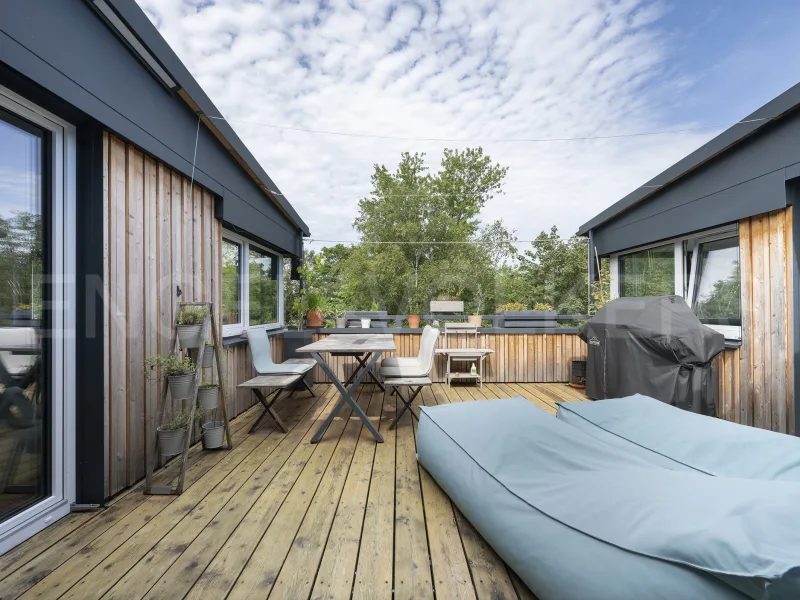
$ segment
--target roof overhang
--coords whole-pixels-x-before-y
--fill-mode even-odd
[[[612,220],[622,213],[650,198],[657,195],[676,182],[725,152],[768,127],[800,106],[800,84],[797,84],[720,134],[686,157],[580,226],[577,235],[586,236],[591,230]]]
[[[142,10],[134,0],[87,0],[107,24],[141,61],[148,70],[169,89],[182,99],[200,119],[283,215],[305,235],[309,235],[309,228],[250,152],[242,141],[225,120],[208,118],[221,114]]]

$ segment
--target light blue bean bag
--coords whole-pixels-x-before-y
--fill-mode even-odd
[[[631,600],[652,599],[709,600],[754,598],[776,600],[800,598],[800,485],[789,482],[764,482],[710,477],[705,474],[665,469],[598,440],[558,420],[519,397],[506,400],[472,402],[422,408],[417,440],[418,459],[487,541],[541,600]]]
[[[638,394],[630,397],[590,402],[559,403],[557,418],[606,443],[623,449],[648,461],[670,469],[694,470],[711,475],[766,480],[800,481],[800,438],[731,423],[723,420],[687,412],[649,397]]]

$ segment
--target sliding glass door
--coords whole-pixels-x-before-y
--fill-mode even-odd
[[[74,129],[0,87],[0,554],[67,513],[74,488],[74,424],[72,420],[74,401],[74,234],[74,216],[70,217],[68,209],[74,196]]]
[[[44,375],[50,368],[50,359],[44,339],[48,339],[49,319],[44,310],[45,302],[43,279],[46,269],[45,261],[51,241],[45,231],[45,173],[47,136],[45,131],[5,111],[0,111],[0,387],[0,524],[50,495],[51,411],[52,397]]]

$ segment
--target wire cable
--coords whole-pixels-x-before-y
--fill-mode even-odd
[[[407,141],[442,142],[471,142],[494,143],[535,143],[581,141],[630,138],[702,131],[712,129],[726,127],[726,125],[709,125],[697,127],[621,134],[613,134],[589,136],[538,138],[513,138],[480,140],[475,138],[434,138],[369,134],[285,126],[279,125],[232,119],[227,119],[221,116],[205,116],[210,119],[222,120],[232,123],[239,123],[274,129],[314,134],[361,138]],[[776,117],[766,117],[754,119],[737,121],[732,126],[771,120]]]

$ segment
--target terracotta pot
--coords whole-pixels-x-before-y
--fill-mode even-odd
[[[307,327],[312,328],[320,328],[324,326],[324,314],[322,310],[316,309],[318,310],[311,310],[306,313],[306,323]]]
[[[475,327],[480,327],[482,324],[482,315],[470,315],[467,319],[468,323],[477,326]]]
[[[407,318],[409,323],[409,327],[414,329],[419,328],[420,324],[420,315],[408,315]]]

